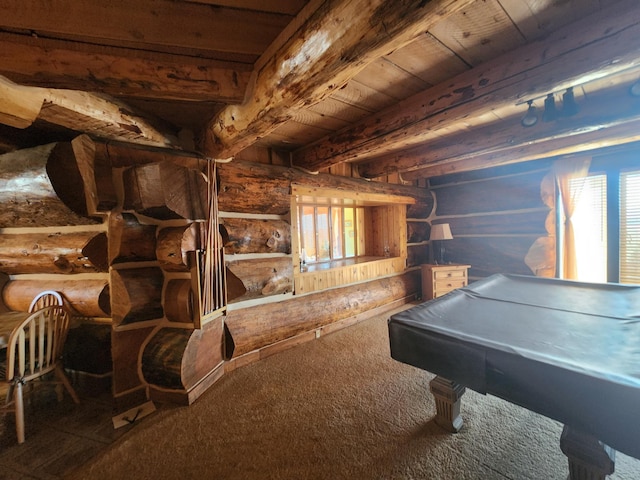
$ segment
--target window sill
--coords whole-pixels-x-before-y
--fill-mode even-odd
[[[389,257],[369,256],[357,257],[330,261],[311,264],[301,267],[301,273],[324,271],[336,268],[346,267],[356,265],[373,261],[382,260]]]
[[[294,276],[295,294],[303,294],[369,280],[405,271],[406,257],[385,257],[369,256],[317,264],[308,266],[307,271],[300,272],[299,268],[295,268]]]

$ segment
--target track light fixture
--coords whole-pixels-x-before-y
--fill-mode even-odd
[[[522,117],[521,122],[522,126],[526,127],[530,127],[535,125],[538,121],[538,117],[535,106],[533,106],[533,100],[527,101],[528,107],[526,114]]]
[[[569,87],[564,92],[562,98],[562,108],[556,106],[555,96],[557,92],[552,92],[545,95],[544,106],[542,117],[542,122],[551,122],[557,120],[562,117],[569,117],[578,113],[580,109],[574,98],[573,87]],[[543,97],[541,96],[526,101],[528,108],[526,113],[521,120],[521,125],[525,127],[531,127],[537,124],[538,120],[538,115],[536,109],[532,102]],[[633,96],[640,96],[640,80],[631,86],[630,93]]]
[[[573,87],[569,87],[563,95],[563,99],[562,116],[573,116],[579,112],[579,107],[575,100],[573,91]]]
[[[556,120],[559,117],[557,108],[556,110],[555,98],[553,93],[549,93],[545,99],[544,104],[544,110],[542,118],[543,122],[548,122]]]

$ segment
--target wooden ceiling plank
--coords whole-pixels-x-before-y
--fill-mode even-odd
[[[584,18],[560,32],[504,55],[460,75],[450,81],[413,96],[350,127],[330,135],[318,142],[294,152],[293,163],[309,170],[319,170],[340,162],[361,160],[378,155],[381,150],[405,148],[421,143],[424,136],[453,123],[465,120],[471,116],[507,108],[531,98],[610,75],[634,67],[640,62],[636,52],[640,49],[640,4],[631,0],[625,0],[614,5],[606,12]]]
[[[347,84],[333,92],[329,98],[331,98],[372,113],[380,110],[394,104],[397,100],[385,93],[363,84],[352,78]]]
[[[432,86],[447,80],[469,69],[468,65],[461,59],[427,32],[421,35],[414,41],[407,45],[388,54],[385,58],[397,66],[421,79]]]
[[[522,45],[526,42],[522,35],[496,0],[476,0],[476,4],[445,19],[429,30],[431,34],[471,66],[476,66]]]
[[[498,0],[504,10],[528,41],[536,40],[545,36],[584,16],[597,12],[601,9],[600,0],[567,0],[563,1],[553,0]]]
[[[319,113],[310,109],[298,111],[293,117],[292,120],[297,123],[314,127],[317,127],[325,130],[324,136],[329,132],[342,128],[350,124],[349,122],[327,115]]]
[[[310,107],[309,110],[319,114],[345,121],[347,123],[352,123],[361,120],[372,113],[369,111],[330,97]]]
[[[141,45],[162,45],[260,55],[290,20],[291,16],[221,7],[195,3],[164,0],[149,1],[99,0],[58,0],[48,8],[42,8],[49,3],[36,0],[0,0],[0,26],[31,31],[36,35],[51,36],[58,34],[72,35],[94,40],[94,44],[107,40],[132,42]]]
[[[239,106],[229,106],[212,120],[203,133],[203,148],[207,155],[214,157],[230,157],[272,131],[291,117],[291,112],[316,103],[330,95],[335,89],[341,87],[373,60],[393,49],[403,46],[437,22],[468,4],[469,0],[406,0],[390,2],[382,0],[338,0],[324,2],[301,26],[289,40],[267,60],[260,63],[265,66],[256,73],[255,85],[246,102]]]
[[[293,120],[279,126],[274,132],[284,138],[288,138],[290,144],[297,143],[307,144],[308,143],[316,140],[326,135],[329,130],[328,130],[320,125],[311,125]]]
[[[402,69],[385,58],[382,57],[373,61],[362,71],[353,78],[353,80],[383,93],[397,100],[402,100],[431,86],[431,84],[425,82],[421,79]]]
[[[21,43],[18,35],[0,35],[0,73],[23,85],[101,92],[116,96],[121,95],[156,99],[213,101],[238,103],[243,101],[251,72],[245,65],[224,63],[190,57],[174,57],[171,62],[164,60],[169,55],[164,55],[162,59],[137,59],[130,51],[123,49],[111,49],[119,54],[91,53],[68,47],[68,42],[62,42],[34,39],[27,43]]]

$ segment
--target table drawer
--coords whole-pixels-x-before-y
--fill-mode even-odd
[[[449,291],[454,289],[463,287],[467,285],[466,279],[457,278],[459,279],[438,280],[440,281],[435,282],[434,287],[434,292],[439,293],[445,291]]]
[[[442,271],[434,270],[434,278],[437,282],[441,280],[448,279],[466,279],[467,275],[466,269],[462,269],[458,270],[446,270]]]

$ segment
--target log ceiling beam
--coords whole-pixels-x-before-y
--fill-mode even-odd
[[[439,164],[419,170],[409,172],[400,176],[402,180],[409,183],[421,179],[454,173],[517,163],[544,158],[549,158],[591,151],[637,141],[640,141],[640,119],[635,119],[631,121],[613,126],[588,130],[579,134],[550,140],[545,145],[544,153],[541,153],[540,144],[520,145],[510,150],[484,153],[473,158],[463,159],[453,159],[449,162]]]
[[[175,134],[168,125],[157,119],[136,115],[123,103],[106,97],[79,91],[19,86],[0,76],[0,122],[17,128],[27,128],[36,118],[50,123],[104,138],[124,140],[150,145],[179,147],[180,143]]]
[[[289,119],[299,110],[320,101],[342,86],[374,59],[406,44],[443,18],[471,4],[473,0],[399,0],[392,2],[381,0],[328,0],[322,2],[317,10],[301,23],[292,36],[269,57],[256,62],[263,67],[253,73],[255,81],[244,104],[227,107],[211,120],[202,133],[201,148],[207,156],[217,158],[230,158],[272,131]]]
[[[165,0],[158,0],[151,2],[136,2],[93,0],[56,0],[44,16],[43,2],[39,0],[0,0],[0,24],[8,30],[26,31],[38,36],[47,37],[68,38],[90,44],[98,43],[111,46],[128,45],[138,49],[193,54],[218,58],[226,52],[255,59],[289,22],[292,16],[237,8],[217,8],[202,3]]]
[[[250,65],[222,62],[189,56],[153,53],[138,53],[129,49],[110,47],[87,46],[80,43],[29,37],[24,35],[0,34],[0,74],[21,85],[100,92],[115,96],[131,96],[149,99],[212,101],[238,103],[243,101],[250,75]]]
[[[343,162],[361,160],[416,146],[439,132],[446,132],[451,126],[475,116],[487,114],[545,94],[615,74],[638,66],[640,62],[637,52],[640,48],[640,4],[634,0],[623,0],[604,11],[568,26],[542,40],[530,44],[457,76],[453,80],[419,93],[383,111],[293,153],[292,164],[311,170],[320,170]]]
[[[413,180],[447,172],[452,173],[463,168],[473,169],[495,166],[497,162],[508,163],[582,151],[597,145],[604,138],[596,132],[607,131],[612,144],[636,141],[640,136],[638,132],[623,126],[627,123],[637,125],[640,120],[640,98],[629,95],[630,85],[638,80],[633,75],[631,80],[616,87],[578,98],[580,112],[574,116],[561,118],[552,122],[539,121],[536,125],[526,128],[519,122],[526,108],[517,115],[478,128],[466,130],[440,138],[430,143],[388,155],[374,158],[357,165],[359,175],[366,178],[376,178],[400,171],[404,180]],[[596,144],[586,143],[588,138],[597,139]]]

